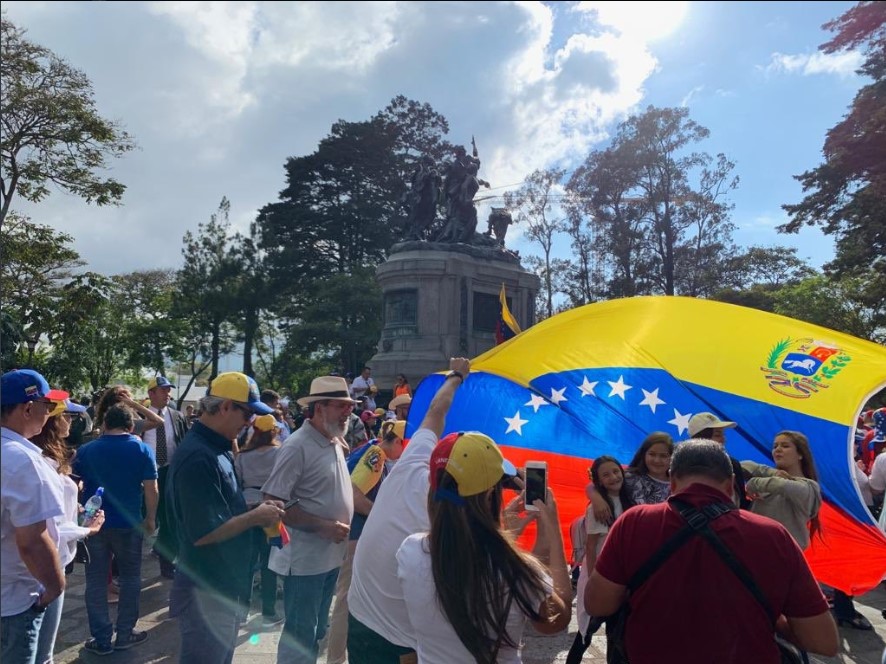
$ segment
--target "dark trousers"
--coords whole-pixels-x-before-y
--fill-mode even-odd
[[[407,664],[411,662],[417,662],[415,650],[394,644],[363,624],[349,613],[348,620],[348,664]]]
[[[178,546],[178,541],[174,527],[175,523],[168,511],[171,507],[165,496],[169,465],[164,465],[158,469],[158,484],[159,498],[157,510],[158,535],[154,544],[154,549],[160,559],[161,573],[168,577],[174,569],[173,563],[177,554]]]
[[[267,618],[276,617],[276,607],[278,579],[278,575],[268,568],[268,564],[271,545],[262,529],[254,528],[255,543],[253,548],[252,569],[258,567],[260,574],[262,615]]]

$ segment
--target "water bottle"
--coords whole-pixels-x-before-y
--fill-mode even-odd
[[[81,515],[82,519],[81,525],[90,523],[95,517],[98,512],[101,508],[102,503],[103,487],[98,487],[95,494],[88,499],[84,506],[84,511]]]

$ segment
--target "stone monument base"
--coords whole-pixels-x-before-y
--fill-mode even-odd
[[[400,373],[406,376],[413,388],[428,374],[447,369],[450,356],[476,357],[495,345],[495,328],[499,314],[499,293],[504,283],[510,311],[523,329],[535,322],[534,302],[539,288],[539,278],[521,267],[518,255],[501,247],[418,241],[395,244],[388,260],[377,269],[377,279],[384,296],[384,324],[376,355],[368,362],[375,380],[383,393],[393,385],[395,376]]]

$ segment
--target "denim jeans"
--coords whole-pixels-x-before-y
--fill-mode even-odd
[[[20,664],[34,664],[37,651],[37,646],[40,629],[46,612],[32,607],[23,612],[12,616],[0,618],[0,660],[5,664],[9,663]]]
[[[45,610],[43,620],[39,631],[36,664],[44,664],[53,662],[53,652],[57,634],[61,619],[64,602],[64,592],[59,597],[47,606]]]
[[[330,608],[339,571],[339,567],[328,572],[315,575],[283,577],[285,621],[278,648],[277,664],[316,664],[318,651],[318,643],[326,634]]]
[[[231,664],[236,644],[241,618],[241,610],[238,604],[215,593],[198,589],[191,583],[177,577],[174,583],[170,600],[170,615],[178,620],[181,637],[180,660],[181,664]]]
[[[119,571],[119,594],[116,629],[118,637],[127,638],[133,630],[139,617],[139,607],[141,587],[142,544],[143,536],[140,530],[135,528],[105,528],[89,538],[90,563],[86,565],[86,581],[85,600],[91,636],[102,645],[111,644],[114,629],[109,616],[107,597],[111,554],[115,558]]]
[[[349,664],[399,664],[405,661],[415,662],[416,653],[412,649],[400,646],[389,641],[366,626],[349,613],[348,618],[347,651]]]

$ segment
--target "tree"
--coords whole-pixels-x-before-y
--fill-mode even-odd
[[[70,65],[48,49],[25,39],[25,32],[4,18],[0,22],[0,53],[3,83],[0,87],[0,154],[2,158],[0,228],[5,221],[16,192],[28,201],[37,202],[49,194],[48,184],[52,183],[66,191],[98,205],[117,203],[121,198],[126,187],[113,179],[100,175],[110,157],[118,157],[136,147],[134,141],[118,124],[100,117],[95,107],[91,83],[85,74]]]
[[[0,263],[0,292],[3,296],[4,326],[8,326],[21,341],[14,350],[5,345],[9,340],[4,341],[4,361],[33,367],[36,349],[42,338],[52,334],[57,324],[56,317],[62,297],[62,287],[72,278],[74,271],[84,265],[76,251],[69,246],[73,238],[52,228],[31,222],[29,218],[14,212],[9,215],[7,224],[0,228],[3,250],[3,259]]]
[[[128,370],[140,368],[130,362],[125,323],[134,315],[128,294],[120,290],[113,280],[97,273],[87,272],[73,278],[62,289],[62,298],[57,311],[57,324],[49,339],[51,354],[46,367],[47,378],[73,390],[86,384],[94,391],[108,385],[112,380]]]
[[[517,191],[504,193],[504,201],[506,208],[514,214],[516,224],[526,223],[526,235],[540,245],[543,253],[543,269],[541,275],[544,281],[545,303],[544,311],[549,318],[554,313],[553,298],[554,293],[551,256],[554,240],[558,233],[566,231],[567,227],[564,219],[554,212],[555,196],[554,191],[565,173],[562,169],[535,170]]]
[[[886,340],[886,331],[877,323],[878,317],[870,309],[861,304],[857,291],[866,287],[854,277],[846,277],[839,281],[829,278],[825,275],[819,275],[804,280],[796,285],[786,286],[777,293],[775,311],[780,314],[806,321],[850,334],[882,343]],[[881,303],[879,313],[881,317],[886,303]]]
[[[184,320],[173,315],[173,304],[177,296],[176,271],[167,269],[156,269],[139,271],[112,277],[116,289],[129,304],[130,314],[118,323],[123,327],[131,366],[148,367],[156,374],[165,373],[167,358],[180,357],[186,352],[182,345],[186,327]]]
[[[772,312],[776,312],[777,300],[780,291],[787,286],[794,286],[806,279],[818,276],[817,272],[810,267],[807,262],[797,257],[797,249],[792,247],[776,246],[772,247],[752,246],[728,259],[721,265],[720,280],[721,289],[712,295],[713,299]]]
[[[449,145],[441,139],[449,124],[428,105],[419,104],[401,96],[367,122],[336,122],[313,154],[288,159],[285,166],[287,183],[278,201],[265,206],[258,214],[253,242],[263,254],[263,277],[282,304],[279,311],[287,337],[287,352],[296,347],[301,353],[339,354],[332,358],[333,366],[353,361],[356,367],[369,356],[355,357],[356,349],[370,354],[378,338],[381,318],[380,305],[369,310],[372,321],[352,331],[347,328],[354,316],[317,301],[318,293],[337,292],[342,282],[354,287],[357,294],[371,294],[374,287],[374,269],[383,261],[393,244],[404,237],[406,215],[403,204],[407,178],[420,155],[442,156]],[[351,302],[360,309],[361,301]],[[351,334],[361,335],[358,341]]]
[[[218,374],[220,356],[233,350],[233,322],[239,313],[236,298],[236,287],[243,270],[241,262],[231,248],[230,233],[230,201],[223,197],[216,212],[212,214],[208,223],[200,223],[196,234],[185,232],[183,252],[184,264],[178,275],[177,289],[179,294],[174,301],[174,315],[186,322],[186,357],[177,357],[172,359],[188,361],[194,370],[188,389],[204,368],[197,358],[205,358],[210,367],[210,381]]]
[[[867,285],[864,292],[858,293],[859,302],[874,313],[886,298],[886,157],[886,75],[886,3],[865,1],[860,3],[823,27],[837,34],[819,48],[827,54],[858,48],[866,57],[858,73],[873,80],[858,91],[846,116],[827,133],[823,149],[824,162],[820,165],[795,177],[801,183],[805,196],[800,203],[782,206],[791,219],[778,230],[794,234],[806,225],[817,226],[836,239],[836,257],[824,269],[838,278],[853,277],[860,279]],[[886,325],[886,320],[880,319],[879,326]]]
[[[690,151],[692,146],[708,137],[710,131],[691,120],[686,109],[649,107],[644,113],[630,118],[620,125],[611,146],[603,150],[592,152],[566,185],[572,195],[573,209],[595,226],[600,248],[608,263],[610,295],[615,297],[650,293],[704,295],[710,290],[720,262],[731,252],[731,225],[726,195],[738,185],[738,179],[730,174],[735,166],[722,154],[712,157],[706,153]]]

